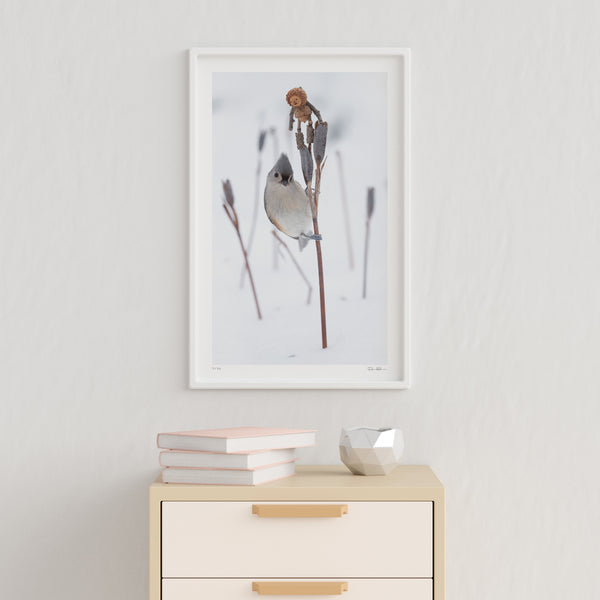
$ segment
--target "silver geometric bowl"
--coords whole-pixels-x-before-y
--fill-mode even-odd
[[[341,460],[354,475],[388,475],[400,462],[404,448],[404,439],[402,431],[398,429],[386,428],[355,427],[342,429],[339,446]]]

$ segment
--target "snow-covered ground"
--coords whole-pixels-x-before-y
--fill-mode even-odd
[[[213,365],[283,364],[294,365],[341,364],[384,365],[387,361],[387,272],[386,74],[366,73],[216,73],[213,77],[213,178],[212,219],[213,241],[213,321],[212,325]],[[266,175],[275,162],[279,151],[287,153],[293,166],[295,178],[303,184],[300,161],[293,134],[287,128],[289,109],[284,96],[291,87],[305,88],[309,98],[329,124],[326,165],[323,174],[319,211],[319,225],[322,236],[328,339],[328,349],[322,350],[316,253],[313,241],[300,254],[297,241],[280,234],[312,283],[312,302],[307,306],[307,286],[284,251],[275,268],[273,228],[264,211],[263,196]],[[263,150],[258,189],[258,218],[250,259],[263,319],[258,320],[248,280],[240,288],[240,278],[243,261],[237,236],[222,207],[222,180],[231,179],[243,238],[248,241],[254,209],[259,130],[276,128],[275,136],[268,135]],[[375,187],[375,208],[370,227],[367,299],[362,299],[362,287],[367,189]],[[354,269],[350,269],[342,205],[338,150],[343,160],[353,244]]]

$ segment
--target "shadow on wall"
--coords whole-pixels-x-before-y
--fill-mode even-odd
[[[90,485],[81,496],[59,495],[59,482],[54,500],[55,508],[47,507],[47,500],[37,513],[33,515],[29,524],[24,524],[24,531],[30,531],[31,543],[19,545],[27,548],[27,556],[16,560],[17,564],[28,564],[36,576],[22,576],[17,586],[21,590],[13,597],[76,600],[89,597],[121,598],[131,600],[145,600],[148,596],[148,500],[148,487],[158,474],[158,469],[149,469],[125,478],[111,479],[110,474],[103,474],[103,485],[98,487],[103,493],[99,496]],[[64,568],[60,573],[56,571],[56,564],[62,564]],[[78,593],[70,597],[69,590]],[[68,578],[68,586],[64,583],[63,578]]]

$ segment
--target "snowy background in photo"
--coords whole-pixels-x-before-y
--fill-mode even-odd
[[[385,365],[387,361],[387,158],[386,145],[387,73],[214,73],[213,78],[213,178],[212,219],[213,241],[213,314],[212,345],[214,365],[255,364],[336,364]],[[322,350],[316,250],[313,241],[300,253],[297,241],[278,232],[304,271],[312,286],[312,301],[307,305],[308,288],[285,251],[275,259],[274,228],[264,212],[263,197],[266,175],[282,151],[287,154],[292,164],[295,179],[304,185],[294,134],[288,130],[289,107],[285,100],[287,90],[301,86],[329,126],[326,164],[323,171],[319,209],[319,225],[322,241],[328,340],[328,348]],[[231,180],[243,241],[248,243],[256,201],[258,205],[257,222],[249,257],[263,319],[259,322],[248,279],[240,287],[243,259],[237,236],[222,207],[222,183],[225,179]],[[375,209],[371,219],[366,300],[362,296],[367,187],[375,187]],[[342,202],[339,155],[342,160],[347,196],[354,265],[351,269]],[[261,164],[257,186],[258,139],[261,128],[269,130],[260,158]]]

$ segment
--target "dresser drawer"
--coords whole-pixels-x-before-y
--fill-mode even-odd
[[[246,502],[162,502],[162,577],[201,577],[223,578],[234,577],[293,578],[396,577],[429,578],[433,576],[433,527],[432,502],[347,502],[347,513],[337,517],[329,516],[264,518],[253,513],[253,504]],[[289,507],[291,503],[261,503],[261,506]],[[322,506],[340,506],[340,503],[318,503]],[[296,504],[301,507],[313,506],[317,503]]]
[[[258,579],[239,579],[235,580],[221,579],[204,580],[200,579],[163,579],[162,586],[162,600],[196,600],[205,599],[232,600],[259,600],[263,598],[273,600],[290,600],[290,598],[335,598],[325,589],[325,596],[318,593],[319,589],[310,590],[318,594],[313,595],[263,595],[253,591],[253,583],[262,582]],[[343,591],[339,596],[340,600],[432,600],[433,596],[431,579],[391,579],[381,580],[349,579],[344,581],[347,585],[347,591]],[[326,582],[334,582],[334,579],[327,579]],[[316,579],[309,583],[319,583]],[[288,585],[296,582],[284,582]]]

